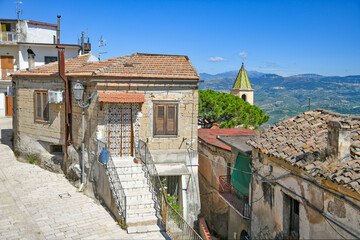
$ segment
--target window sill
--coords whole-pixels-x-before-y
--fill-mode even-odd
[[[35,120],[35,123],[40,124],[45,124],[43,125],[48,124],[49,124],[49,121]]]
[[[153,138],[177,138],[180,136],[176,135],[154,135]]]

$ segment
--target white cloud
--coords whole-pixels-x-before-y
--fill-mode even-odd
[[[217,62],[223,61],[227,60],[222,57],[218,56],[214,57],[211,57],[207,60],[211,62]]]
[[[248,54],[247,51],[243,50],[245,51],[240,52],[239,56],[240,55],[244,60],[246,58]]]

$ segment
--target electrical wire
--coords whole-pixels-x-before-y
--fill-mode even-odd
[[[205,157],[211,161],[212,161],[227,168],[229,168],[233,170],[237,171],[251,175],[253,173],[245,171],[231,167],[227,165],[221,163],[215,160],[208,158],[210,157],[206,155],[199,152],[198,153],[198,154],[203,156],[204,157]]]
[[[325,219],[328,224],[329,225],[330,225],[333,230],[340,236],[344,239],[347,239],[335,229],[325,217]]]

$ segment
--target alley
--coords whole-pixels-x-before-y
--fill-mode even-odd
[[[164,239],[163,235],[160,232],[139,234],[129,234],[124,230],[121,229],[107,211],[100,205],[92,199],[77,191],[62,174],[56,174],[45,170],[35,165],[27,163],[18,162],[9,146],[11,133],[11,118],[0,118],[1,137],[0,152],[0,239],[72,239]]]

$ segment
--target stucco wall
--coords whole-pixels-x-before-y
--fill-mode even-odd
[[[56,38],[56,27],[46,26],[30,24],[28,22],[27,27],[27,31],[26,42],[37,43],[49,43],[53,44],[54,42],[54,35]]]
[[[263,164],[259,162],[258,152],[253,149],[253,162],[261,174],[269,179],[279,178],[276,182],[287,188],[286,190],[278,185],[272,185],[263,181],[258,178],[254,181],[253,196],[252,231],[252,236],[259,239],[281,237],[289,235],[289,216],[290,212],[286,203],[287,196],[299,201],[300,205],[299,214],[299,231],[300,239],[333,239],[352,238],[349,234],[344,231],[312,209],[304,199],[325,215],[342,225],[352,232],[359,236],[360,222],[359,202],[360,196],[336,184],[320,178],[312,178],[308,176],[301,170],[288,164],[281,160],[261,154],[260,155],[263,160]],[[301,179],[303,178],[286,175],[291,173],[313,180],[314,183]],[[272,166],[272,171],[263,166]],[[342,198],[341,196],[347,195],[353,197]],[[296,192],[297,196],[291,192]]]
[[[227,174],[227,164],[229,161],[234,167],[234,158],[231,152],[208,144],[199,138],[199,182],[200,188],[201,210],[201,214],[205,219],[211,232],[222,239],[226,239],[232,236],[228,236],[229,220],[229,214],[230,208],[228,204],[220,197],[218,192],[219,188],[219,182],[218,177]]]

